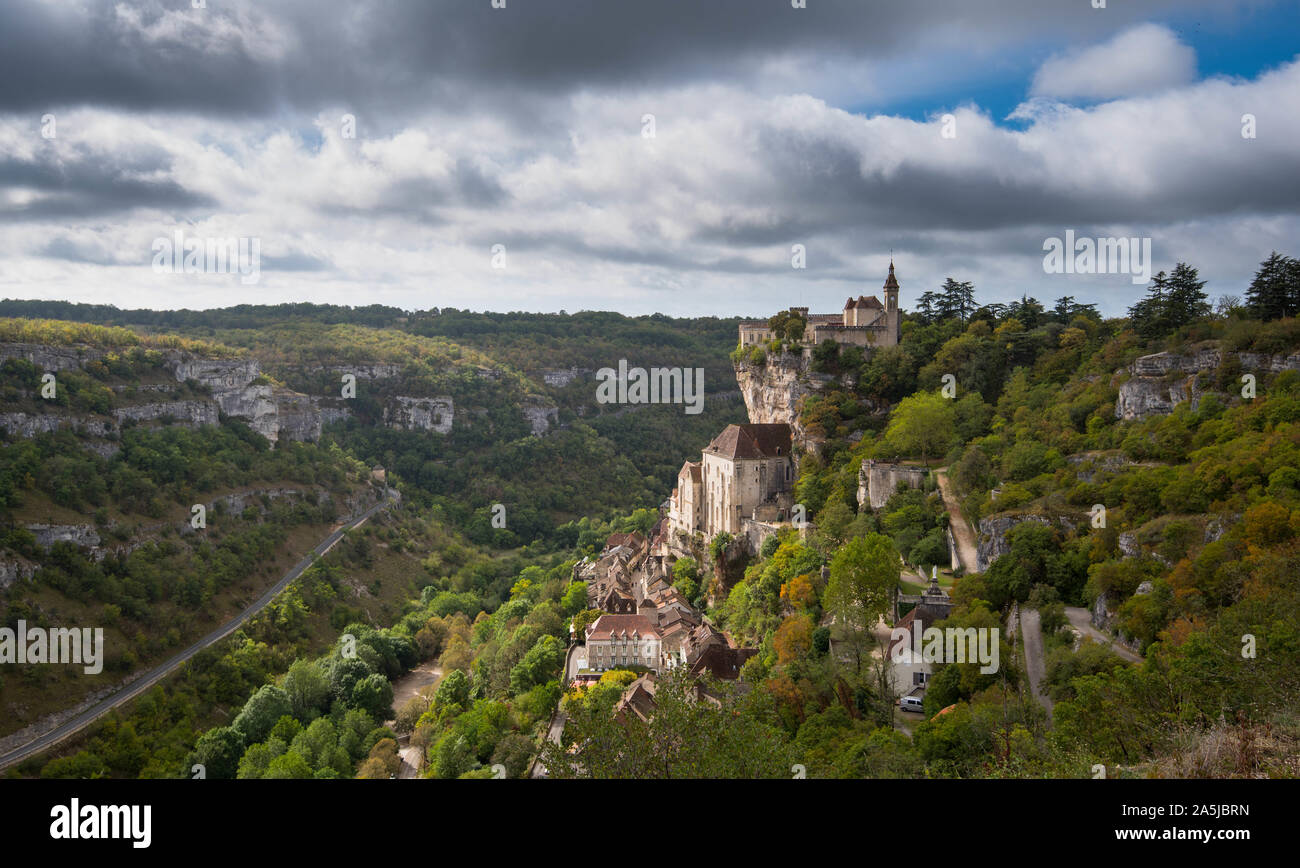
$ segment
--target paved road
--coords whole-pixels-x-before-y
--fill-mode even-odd
[[[391,488],[387,498],[333,531],[314,548],[312,553],[301,560],[255,602],[246,608],[237,616],[173,657],[149,671],[59,727],[0,757],[0,769],[21,761],[54,745],[83,729],[109,711],[132,699],[170,674],[199,652],[225,638],[267,605],[310,566],[315,556],[323,556],[346,532],[359,526],[378,511],[397,501]]]
[[[1143,658],[1128,648],[1114,641],[1114,638],[1094,628],[1091,623],[1091,614],[1087,609],[1079,607],[1066,607],[1066,614],[1071,625],[1085,635],[1097,642],[1108,647],[1113,652],[1125,660],[1135,663],[1141,663]]]
[[[950,525],[957,547],[959,561],[967,574],[976,572],[978,567],[976,537],[961,511],[947,475],[947,468],[936,470],[936,476],[943,500],[950,517]]]
[[[1025,666],[1032,693],[1047,712],[1048,720],[1052,719],[1053,707],[1052,701],[1043,688],[1045,680],[1045,655],[1042,636],[1040,613],[1035,609],[1019,609],[1019,631],[1022,635],[1025,652]]]

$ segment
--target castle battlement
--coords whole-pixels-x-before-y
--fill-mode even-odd
[[[803,319],[806,325],[801,340],[805,345],[815,346],[826,340],[832,340],[840,344],[865,347],[894,346],[901,340],[901,315],[898,302],[900,288],[891,259],[888,275],[883,287],[885,299],[884,304],[874,295],[847,299],[840,314],[810,314],[807,307],[791,307],[788,312]],[[767,321],[746,320],[739,323],[739,340],[742,347],[767,344],[777,337]]]

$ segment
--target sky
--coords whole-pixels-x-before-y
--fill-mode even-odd
[[[620,0],[438,0],[97,2],[90,0],[9,0],[0,5],[0,296],[186,309],[288,301],[505,311],[614,310],[629,314],[762,316],[793,305],[837,312],[848,295],[879,294],[892,255],[905,308],[949,277],[973,282],[980,303],[1069,296],[1119,316],[1145,289],[1130,273],[1052,273],[1043,264],[1049,238],[1149,238],[1154,270],[1185,261],[1199,268],[1209,296],[1242,295],[1259,262],[1273,250],[1300,256],[1300,0],[1066,0],[868,2],[854,0]],[[206,255],[188,272],[160,253],[176,241],[242,238],[258,266],[239,275]]]

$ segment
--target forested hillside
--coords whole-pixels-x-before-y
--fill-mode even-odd
[[[598,359],[590,328],[552,329],[550,345],[511,355],[530,373],[492,354],[501,347],[415,334],[402,311],[298,305],[202,312],[128,311],[58,303],[6,301],[0,327],[4,374],[0,460],[4,625],[104,625],[105,669],[95,677],[57,667],[24,667],[0,681],[11,747],[27,727],[88,701],[175,652],[240,610],[340,521],[395,489],[404,502],[353,534],[231,638],[198,655],[175,677],[58,749],[56,761],[26,760],[20,773],[54,776],[177,776],[203,729],[236,719],[241,706],[284,679],[293,660],[327,674],[328,693],[290,707],[305,732],[323,711],[339,742],[300,751],[316,771],[352,776],[380,739],[374,732],[385,721],[384,684],[420,660],[441,659],[469,673],[480,656],[504,673],[475,686],[476,697],[532,693],[536,707],[501,730],[529,733],[559,696],[553,662],[538,648],[535,685],[508,676],[543,636],[562,644],[570,612],[555,591],[568,552],[599,549],[613,528],[605,521],[660,502],[670,489],[680,450],[744,411],[734,396],[712,397],[699,417],[669,405],[606,413],[594,400],[594,370],[560,382],[543,374],[587,364],[690,362],[716,371],[724,367],[732,331],[658,317],[650,331],[622,317],[600,315],[610,358]],[[339,669],[338,638],[346,633],[385,655],[382,665],[365,652]],[[252,709],[239,724],[247,747],[297,735],[243,724],[257,716]],[[467,628],[479,612],[496,612],[497,639]],[[480,739],[479,759],[442,769],[468,770],[496,749]],[[356,377],[356,397],[343,397],[339,385],[349,372]],[[206,527],[193,527],[192,505],[206,505]],[[623,523],[649,531],[651,511]],[[504,526],[489,523],[493,504],[504,505]],[[411,409],[447,410],[443,419],[416,415]],[[379,693],[354,699],[358,680]],[[249,761],[261,776],[271,760]],[[31,318],[49,314],[84,322]]]
[[[681,689],[661,690],[667,712],[646,725],[614,723],[575,695],[566,745],[598,740],[614,746],[593,760],[595,775],[614,774],[614,757],[627,757],[648,775],[685,776],[703,760],[684,750],[655,763],[650,746],[690,741],[685,724],[710,732],[738,714],[760,754],[719,746],[710,773],[785,776],[799,763],[809,776],[1077,776],[1193,776],[1296,777],[1300,770],[1300,472],[1300,266],[1275,253],[1238,295],[1227,291],[1213,307],[1194,267],[1184,264],[1158,275],[1125,319],[1102,319],[1092,306],[1063,297],[1050,308],[1029,297],[1009,305],[979,305],[971,285],[951,279],[907,317],[902,345],[868,353],[827,343],[811,349],[813,369],[832,378],[802,402],[800,424],[822,441],[802,458],[795,496],[813,515],[811,533],[781,532],[750,561],[731,562],[716,545],[704,580],[731,584],[709,615],[739,643],[760,647],[722,707],[692,711]],[[1002,632],[1001,668],[985,675],[972,663],[936,663],[919,719],[899,712],[874,624],[895,592],[919,594],[933,569],[955,605],[941,628],[992,628]],[[948,513],[934,481],[894,492],[881,509],[859,508],[859,470],[865,459],[947,468],[962,515],[979,538],[978,571],[949,570]],[[1029,688],[1024,642],[1006,630],[1016,612],[1038,613],[1046,661],[1043,702]],[[732,357],[748,365],[791,365],[790,340]],[[1118,649],[1094,640],[1112,634]]]

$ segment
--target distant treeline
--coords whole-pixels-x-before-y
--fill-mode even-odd
[[[309,320],[330,324],[342,323],[361,324],[379,327],[393,325],[406,314],[400,309],[376,304],[359,307],[305,303],[289,303],[274,305],[243,305],[207,310],[124,310],[112,305],[91,304],[56,301],[4,299],[0,304],[0,317],[42,318],[107,325],[129,325],[156,328],[195,329],[258,328],[277,321],[292,320]]]

